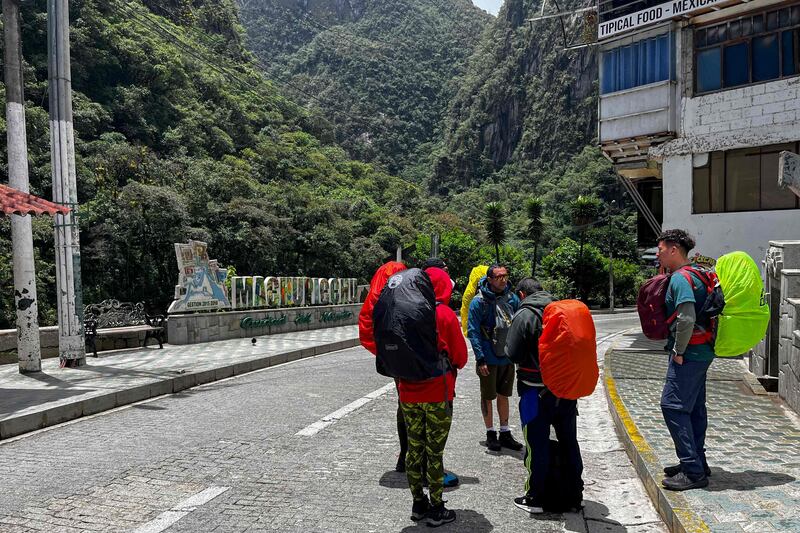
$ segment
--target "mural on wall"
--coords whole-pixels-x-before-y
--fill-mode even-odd
[[[187,312],[232,309],[236,310],[354,304],[362,301],[369,286],[359,286],[356,278],[319,278],[288,276],[231,276],[229,280],[227,270],[219,267],[217,260],[209,260],[206,243],[191,240],[187,243],[174,243],[179,271],[178,284],[175,288],[175,298],[167,312],[173,314]]]
[[[174,300],[168,309],[168,313],[174,313],[226,309],[231,307],[224,284],[227,276],[227,271],[220,268],[217,260],[210,260],[207,251],[207,243],[191,240],[187,243],[174,243],[179,272],[178,284],[175,288]]]

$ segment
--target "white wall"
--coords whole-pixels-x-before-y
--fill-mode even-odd
[[[694,97],[684,96],[681,100],[679,123],[680,137],[651,150],[649,154],[658,158],[675,155],[759,146],[800,140],[800,77],[795,77]]]
[[[706,256],[717,257],[732,251],[741,250],[749,253],[760,267],[770,240],[800,240],[800,211],[796,210],[730,213],[692,214],[692,155],[666,157],[663,162],[664,229],[679,228],[684,229],[697,238],[696,251]]]

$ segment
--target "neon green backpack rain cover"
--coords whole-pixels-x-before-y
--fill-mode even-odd
[[[720,317],[714,351],[718,357],[731,357],[744,354],[757,345],[765,335],[770,317],[770,312],[764,297],[763,284],[759,270],[753,259],[746,252],[736,251],[720,257],[716,264],[716,271],[725,300],[725,306]]]

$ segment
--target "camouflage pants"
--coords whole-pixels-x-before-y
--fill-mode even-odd
[[[406,471],[409,484],[414,500],[418,501],[424,499],[423,484],[423,471],[426,470],[431,502],[435,506],[442,503],[443,483],[444,478],[443,455],[452,420],[452,409],[448,401],[436,403],[400,403],[408,432],[408,450],[406,458]],[[423,461],[427,456],[427,466],[423,468]]]

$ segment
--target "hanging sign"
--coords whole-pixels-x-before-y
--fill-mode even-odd
[[[674,18],[691,14],[730,0],[677,0],[661,4],[598,24],[598,39],[600,40]]]

